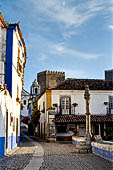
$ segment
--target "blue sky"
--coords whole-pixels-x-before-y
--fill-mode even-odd
[[[104,79],[104,70],[113,68],[113,59],[112,61],[113,54],[112,50],[113,46],[113,19],[112,15],[113,11],[113,0],[49,0],[0,0],[0,9],[5,19],[9,23],[14,23],[20,21],[20,25],[26,45],[27,49],[27,62],[25,70],[25,83],[24,88],[29,91],[29,88],[32,82],[36,77],[38,72],[45,70],[64,71],[66,72],[66,77],[79,78],[93,78]]]

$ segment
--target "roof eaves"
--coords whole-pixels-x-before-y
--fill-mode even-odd
[[[4,27],[7,28],[8,26],[8,24],[3,17],[1,11],[0,13],[0,19]]]
[[[19,35],[22,41],[25,53],[25,61],[24,68],[26,63],[26,58],[27,54],[25,42],[19,25],[20,22],[17,23],[11,24],[9,24],[10,27],[13,26],[17,27]]]

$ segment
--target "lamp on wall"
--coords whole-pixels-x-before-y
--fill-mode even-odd
[[[73,103],[72,106],[77,107],[79,105],[77,103]]]
[[[108,102],[104,102],[104,105],[107,106],[108,104]]]
[[[7,88],[6,84],[2,85],[4,84],[0,84],[0,91],[4,91],[4,95],[7,95]]]
[[[28,100],[28,104],[31,104],[32,102],[32,98],[29,98]]]
[[[104,102],[104,104],[106,108],[106,113],[108,114],[109,113],[108,108],[108,106],[109,102]]]

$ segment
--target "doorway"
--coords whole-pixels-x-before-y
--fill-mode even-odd
[[[18,118],[16,118],[16,143],[18,143]]]
[[[8,111],[6,111],[6,151],[7,153],[8,145]]]

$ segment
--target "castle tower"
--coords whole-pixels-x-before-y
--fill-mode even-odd
[[[109,70],[105,70],[105,80],[113,81],[113,69]]]
[[[44,90],[44,89],[49,88],[47,89],[52,88],[54,88],[61,84],[65,79],[65,72],[50,71],[46,70],[46,71],[41,72],[37,74],[37,80],[40,86],[40,90],[41,94]]]

